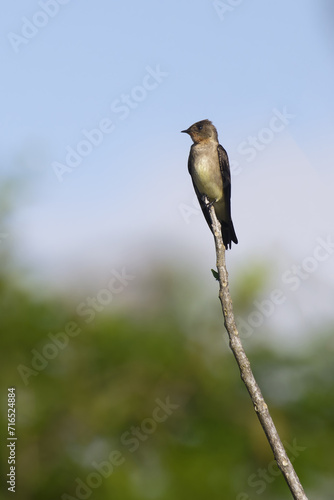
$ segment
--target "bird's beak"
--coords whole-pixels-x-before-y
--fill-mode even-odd
[[[190,133],[189,129],[185,129],[187,130],[182,130],[181,133],[188,133],[189,134]]]

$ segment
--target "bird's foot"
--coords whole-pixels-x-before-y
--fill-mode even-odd
[[[217,200],[212,200],[214,201],[209,202],[208,197],[204,195],[202,198],[203,201],[208,209],[210,209]]]

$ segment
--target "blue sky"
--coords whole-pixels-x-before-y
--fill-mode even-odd
[[[4,172],[12,172],[27,183],[29,194],[18,199],[9,239],[16,243],[18,256],[39,275],[60,283],[79,275],[125,264],[140,274],[153,261],[168,259],[204,267],[213,260],[213,242],[196,203],[187,167],[190,139],[179,132],[199,119],[210,118],[218,129],[220,141],[228,151],[232,167],[232,206],[234,222],[240,243],[228,254],[231,268],[240,266],[249,257],[277,260],[279,273],[313,253],[318,238],[333,233],[334,79],[332,10],[327,1],[304,0],[269,2],[263,0],[214,2],[210,1],[124,2],[26,1],[21,0],[7,6],[7,14],[1,18],[2,104],[1,154]],[[74,169],[66,165],[66,153],[78,149],[87,153]],[[90,132],[102,124],[108,132],[94,134],[96,145],[83,144]],[[329,258],[318,272],[326,279],[334,265]],[[68,167],[60,180],[54,172],[55,161]],[[255,137],[257,146],[249,146]]]

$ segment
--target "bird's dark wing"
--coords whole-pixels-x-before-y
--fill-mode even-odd
[[[223,189],[224,197],[228,220],[224,224],[221,220],[222,226],[222,231],[223,241],[226,248],[231,248],[231,240],[237,245],[238,240],[236,235],[231,217],[231,179],[229,162],[227,153],[223,147],[219,144],[217,148],[219,160],[219,164],[223,182]]]
[[[198,190],[193,180],[194,191],[195,190],[198,200],[204,216],[206,220],[209,227],[210,227],[211,231],[213,231],[212,227],[211,218],[209,212],[209,210],[206,205],[202,198],[202,196]]]
[[[231,195],[231,183],[230,168],[228,156],[226,150],[219,144],[217,148],[219,160],[219,164],[223,182],[223,188],[224,196],[227,212],[228,218],[231,219],[231,207],[230,203]]]

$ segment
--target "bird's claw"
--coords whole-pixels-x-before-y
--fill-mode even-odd
[[[217,200],[212,200],[214,201],[209,202],[207,196],[204,195],[202,198],[203,201],[207,208],[210,209]]]

